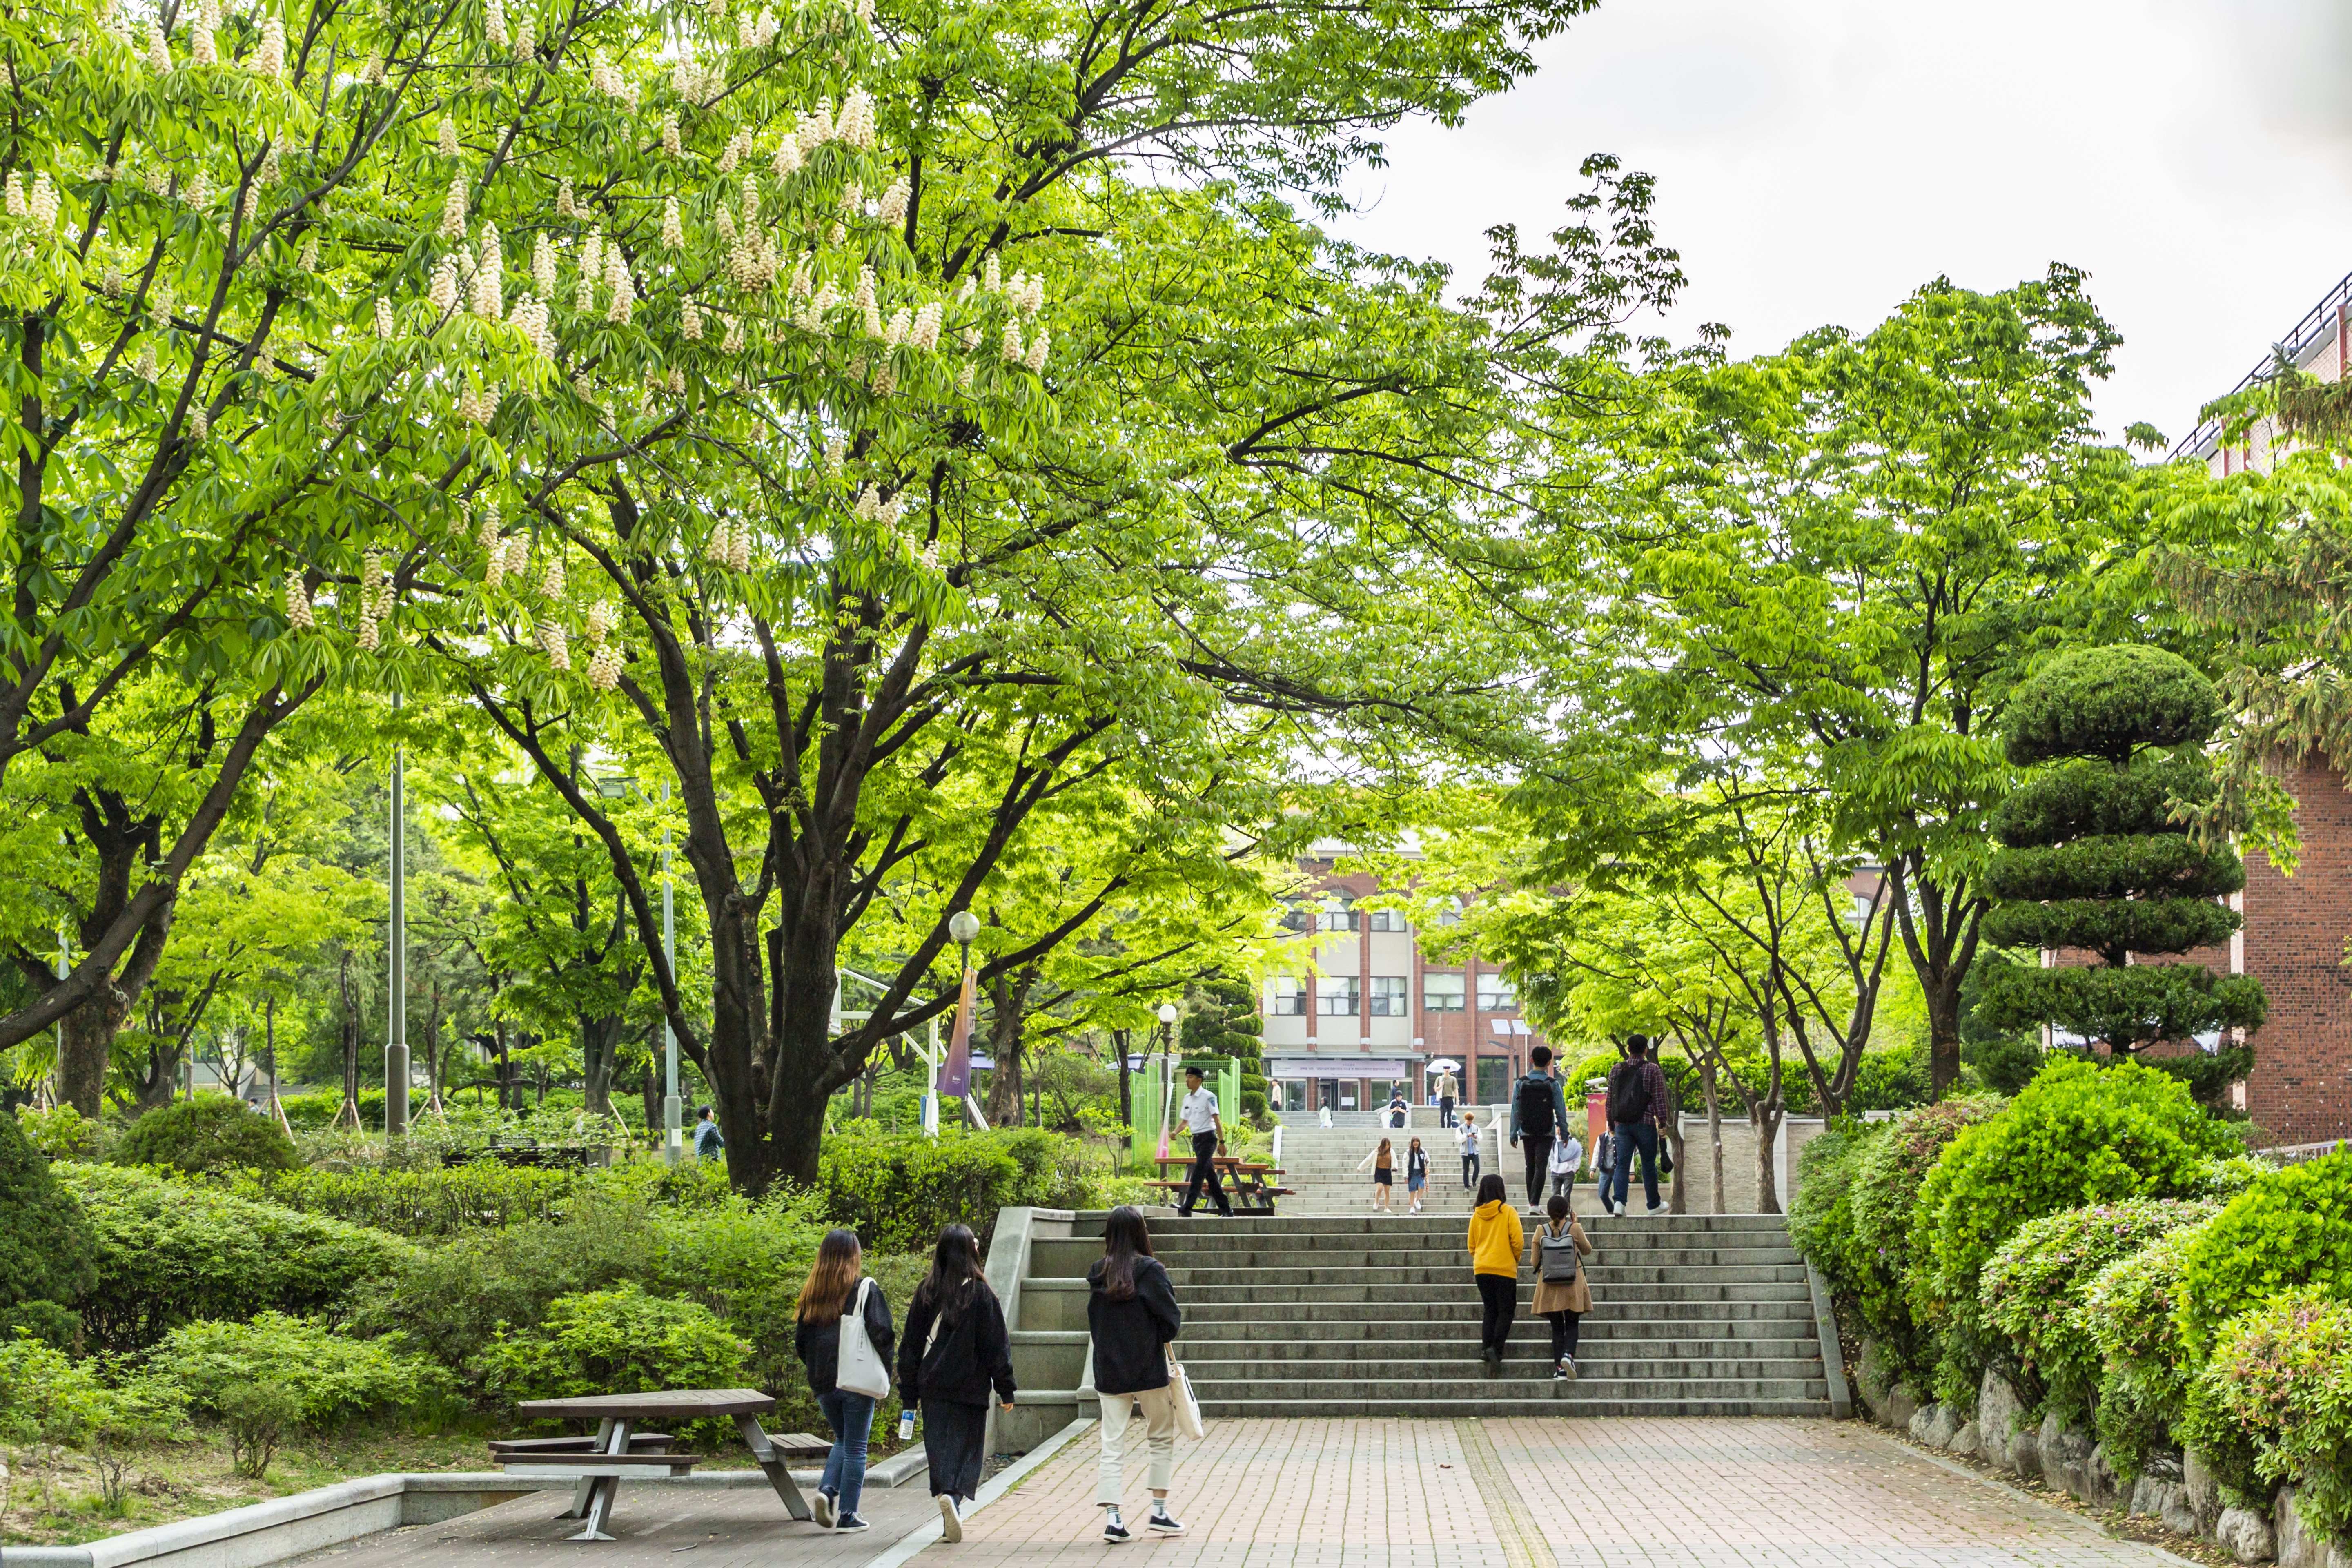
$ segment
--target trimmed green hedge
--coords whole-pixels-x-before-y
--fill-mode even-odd
[[[48,1161],[25,1137],[13,1115],[0,1113],[0,1342],[14,1338],[19,1329],[64,1350],[74,1346],[82,1326],[72,1308],[96,1281],[97,1241],[77,1199],[54,1178]]]
[[[271,1118],[225,1094],[211,1094],[151,1110],[133,1122],[109,1156],[110,1163],[120,1165],[167,1167],[189,1173],[223,1170],[289,1171],[298,1163],[294,1142]]]
[[[2181,1429],[2239,1503],[2267,1510],[2273,1488],[2284,1483],[2297,1485],[2296,1510],[2314,1532],[2340,1545],[2352,1541],[2352,1305],[2309,1291],[2294,1291],[2236,1318],[2222,1331],[2190,1392]]]
[[[299,1316],[341,1313],[360,1291],[399,1278],[416,1255],[410,1245],[380,1231],[238,1197],[194,1182],[168,1179],[152,1171],[100,1166],[68,1166],[58,1172],[63,1184],[80,1200],[97,1241],[97,1279],[81,1305],[85,1330],[95,1347],[118,1351],[143,1349],[180,1324],[202,1319],[244,1319],[270,1309]]]
[[[853,1123],[825,1141],[814,1191],[821,1208],[835,1223],[855,1228],[868,1251],[915,1251],[930,1247],[944,1225],[968,1224],[986,1247],[999,1207],[1021,1205],[1076,1208],[1097,1206],[1100,1189],[1108,1173],[1108,1160],[1064,1136],[1040,1130],[976,1131],[943,1131],[938,1139],[883,1132],[869,1123]]]
[[[2000,1353],[1997,1332],[1985,1318],[1978,1292],[1983,1269],[2004,1242],[2027,1222],[2068,1208],[2137,1198],[2197,1195],[2210,1164],[2241,1147],[2235,1134],[2206,1115],[2179,1079],[2130,1062],[2104,1068],[2070,1057],[2055,1058],[1996,1117],[1963,1131],[1944,1151],[1921,1187],[1910,1236],[1910,1300],[1914,1317],[1939,1334],[1938,1394],[1963,1405],[1971,1403],[1982,1372]]]
[[[2317,1160],[2282,1168],[2258,1178],[2202,1230],[2185,1258],[2177,1316],[2179,1336],[2193,1366],[2200,1364],[2223,1323],[2242,1312],[2290,1290],[2306,1290],[2336,1300],[2352,1300],[2352,1155],[2340,1147],[2336,1152]]]
[[[2103,1268],[2084,1290],[2087,1321],[2101,1358],[2100,1382],[2095,1402],[2097,1428],[2116,1473],[2127,1479],[2137,1479],[2152,1452],[2171,1445],[2187,1397],[2189,1361],[2179,1334],[2175,1312],[2186,1255],[2205,1226],[2195,1225],[2161,1237]]]

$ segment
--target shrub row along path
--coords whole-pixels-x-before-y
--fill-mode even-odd
[[[1093,1500],[1097,1443],[1087,1432],[969,1520],[962,1544],[931,1543],[911,1568],[1057,1568],[1137,1560],[1156,1568],[2154,1568],[2185,1560],[2142,1544],[2109,1538],[2093,1522],[1932,1458],[1862,1423],[1799,1419],[1718,1418],[1595,1420],[1530,1417],[1502,1419],[1282,1419],[1212,1421],[1204,1442],[1179,1442],[1174,1502],[1189,1533],[1106,1547]],[[342,1568],[518,1568],[520,1564],[862,1567],[935,1516],[919,1481],[866,1494],[871,1532],[845,1538],[777,1520],[772,1497],[746,1490],[690,1497],[649,1485],[623,1489],[613,1545],[572,1545],[551,1517],[561,1500],[534,1497],[444,1524],[410,1529],[309,1560]],[[1139,1527],[1149,1508],[1139,1431],[1129,1470],[1127,1518]]]

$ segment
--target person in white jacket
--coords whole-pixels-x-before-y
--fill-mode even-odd
[[[1556,1140],[1550,1153],[1548,1167],[1551,1196],[1567,1196],[1582,1162],[1584,1150],[1580,1142],[1571,1136]]]
[[[1462,1163],[1463,1188],[1466,1191],[1474,1189],[1479,1180],[1481,1161],[1478,1141],[1479,1133],[1475,1111],[1465,1111],[1457,1136]]]

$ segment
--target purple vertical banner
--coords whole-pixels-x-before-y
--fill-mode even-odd
[[[949,1048],[939,1083],[939,1093],[944,1098],[964,1099],[971,1091],[971,1042],[974,1007],[974,982],[972,974],[968,969],[963,977]]]

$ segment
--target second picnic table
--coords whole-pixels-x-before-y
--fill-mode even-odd
[[[1265,1163],[1249,1162],[1234,1156],[1217,1155],[1213,1162],[1221,1177],[1229,1177],[1228,1190],[1237,1208],[1273,1214],[1276,1197],[1289,1194],[1289,1191],[1268,1180],[1282,1175],[1281,1168]],[[1188,1172],[1195,1161],[1192,1154],[1158,1156],[1157,1163],[1164,1170],[1173,1167]],[[1183,1177],[1173,1180],[1163,1179],[1150,1184],[1180,1193],[1185,1184]]]
[[[596,1420],[599,1425],[594,1437],[512,1440],[492,1444],[494,1458],[509,1475],[565,1479],[579,1482],[572,1509],[558,1518],[581,1518],[586,1525],[573,1541],[608,1541],[615,1538],[606,1532],[619,1483],[624,1478],[688,1475],[702,1457],[670,1451],[669,1439],[639,1434],[641,1423],[732,1418],[764,1475],[793,1519],[810,1521],[813,1512],[786,1469],[786,1458],[816,1457],[830,1451],[830,1444],[799,1434],[771,1436],[755,1418],[775,1408],[774,1397],[751,1389],[684,1389],[521,1402],[517,1408],[529,1418]]]

